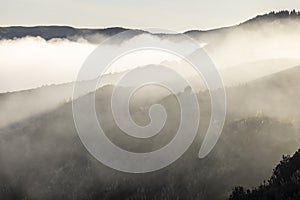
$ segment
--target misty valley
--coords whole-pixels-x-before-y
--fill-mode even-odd
[[[258,16],[238,25],[205,31],[188,31],[183,34],[200,43],[217,67],[223,82],[226,93],[226,117],[220,137],[210,153],[204,158],[198,158],[199,151],[209,128],[212,115],[212,104],[210,91],[206,86],[204,78],[196,77],[182,60],[163,59],[157,58],[156,68],[163,64],[182,73],[184,78],[193,84],[186,87],[178,86],[178,90],[173,93],[154,84],[150,84],[135,91],[129,103],[129,112],[133,121],[140,126],[145,126],[152,121],[149,115],[152,106],[158,104],[164,107],[167,117],[164,125],[157,135],[147,138],[135,138],[125,134],[115,121],[112,110],[111,101],[114,92],[117,88],[120,95],[116,103],[126,101],[126,94],[134,88],[134,84],[121,85],[116,82],[128,72],[145,72],[155,65],[145,63],[131,68],[131,62],[120,63],[124,70],[117,68],[103,74],[95,92],[88,91],[73,99],[76,75],[85,55],[91,53],[99,43],[127,30],[122,28],[94,29],[79,29],[58,26],[40,27],[0,27],[0,52],[5,53],[0,60],[0,199],[7,200],[101,200],[125,199],[130,200],[173,200],[177,199],[202,200],[257,200],[261,199],[284,200],[293,200],[300,199],[300,93],[300,14],[296,12],[280,11]],[[173,163],[159,170],[145,173],[126,173],[113,169],[97,160],[82,142],[73,118],[74,103],[94,98],[94,105],[98,121],[110,141],[117,146],[129,152],[142,153],[156,151],[172,141],[175,137],[181,121],[180,97],[188,98],[195,94],[200,112],[199,128],[191,146]],[[145,40],[162,41],[166,44],[181,47],[183,43],[176,34],[156,33],[135,29],[131,34],[105,47],[107,51]],[[9,53],[12,48],[27,50],[28,44],[35,55]],[[22,73],[11,70],[12,66],[22,66]],[[31,63],[27,61],[36,56],[41,58]],[[193,120],[193,112],[187,112],[189,120]],[[86,133],[92,130],[91,126],[86,126]],[[187,57],[194,57],[193,52],[188,52]],[[12,74],[16,77],[13,82],[9,79]],[[72,56],[65,56],[70,49]],[[59,55],[59,62],[52,58]],[[176,80],[164,80],[176,84]],[[13,56],[21,57],[14,61]],[[154,60],[156,54],[151,54]],[[84,116],[88,122],[89,116]]]

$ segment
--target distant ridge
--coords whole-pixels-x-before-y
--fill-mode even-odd
[[[28,37],[40,37],[46,40],[57,39],[62,39],[77,40],[78,38],[82,38],[86,39],[91,42],[89,37],[99,34],[105,36],[112,36],[121,32],[129,30],[125,28],[119,27],[115,27],[100,29],[75,28],[68,26],[36,26],[30,27],[14,26],[9,27],[0,27],[0,40],[7,39],[12,39]],[[134,30],[136,34],[140,34],[146,32],[141,30]]]
[[[120,27],[115,27],[95,29],[83,28],[76,28],[68,26],[35,26],[31,27],[15,26],[9,27],[0,27],[0,40],[7,39],[14,39],[28,37],[40,37],[46,40],[57,39],[68,39],[72,41],[76,41],[80,38],[86,39],[88,41],[92,43],[98,43],[99,41],[92,37],[97,35],[108,36],[112,36],[119,33],[129,30],[133,30],[133,36],[138,35],[144,33],[150,33],[143,30],[135,29],[131,29]],[[288,11],[287,10],[283,11],[275,12],[273,11],[263,15],[259,15],[253,18],[234,26],[217,28],[218,29],[206,30],[190,30],[183,33],[189,35],[203,33],[207,33],[214,32],[222,30],[230,30],[230,29],[245,25],[250,25],[254,23],[259,21],[266,22],[278,20],[291,19],[300,19],[300,11],[294,11],[296,10]],[[161,34],[153,34],[158,36],[169,35],[160,33]]]
[[[183,33],[190,35],[202,33],[212,32],[228,30],[232,29],[246,25],[251,25],[258,22],[270,22],[278,20],[295,19],[300,19],[300,11],[292,10],[293,11],[284,10],[283,11],[279,11],[277,12],[273,11],[266,14],[261,15],[257,15],[257,16],[243,22],[236,25],[226,27],[222,27],[214,29],[208,30],[202,31],[204,30],[190,30]]]
[[[257,16],[251,19],[246,21],[247,22],[241,23],[244,24],[251,23],[259,21],[271,21],[285,19],[300,19],[300,11],[293,10],[291,11],[286,10],[282,11],[278,11],[278,12],[273,11],[266,14],[260,15]]]

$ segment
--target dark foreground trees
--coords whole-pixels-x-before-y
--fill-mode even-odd
[[[283,156],[282,160],[276,167],[273,172],[273,174],[269,180],[258,187],[251,190],[246,190],[242,187],[235,187],[230,196],[229,200],[300,200],[300,150],[298,150],[292,157],[288,156]]]

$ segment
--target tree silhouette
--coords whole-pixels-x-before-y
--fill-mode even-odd
[[[283,158],[280,162],[275,168],[271,177],[266,184],[265,182],[257,188],[250,190],[245,191],[244,187],[235,187],[230,195],[229,200],[300,200],[300,150],[298,150],[292,157],[288,156],[283,156]]]

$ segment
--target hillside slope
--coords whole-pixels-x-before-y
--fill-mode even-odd
[[[258,187],[250,190],[246,190],[242,187],[236,187],[233,191],[229,199],[230,200],[275,200],[273,199],[280,200],[296,200],[300,199],[300,149],[292,156],[284,156],[281,162],[276,166],[270,179],[262,184]]]
[[[288,88],[296,89],[299,85],[296,78],[299,69],[295,68],[290,71],[285,71],[254,82],[244,87],[232,88],[234,96],[229,97],[229,108],[225,125],[221,137],[212,152],[205,158],[201,160],[197,158],[198,153],[209,116],[209,100],[206,93],[198,93],[202,113],[201,124],[197,138],[187,152],[178,160],[170,166],[157,172],[139,175],[124,174],[111,169],[98,162],[86,151],[77,134],[72,114],[72,106],[70,102],[62,105],[51,112],[43,113],[0,129],[0,158],[1,194],[9,199],[27,199],[140,199],[146,196],[150,199],[225,199],[232,188],[237,185],[249,187],[255,186],[271,175],[272,169],[279,161],[282,154],[289,154],[300,147],[299,129],[292,123],[266,115],[256,115],[258,107],[250,107],[242,113],[238,112],[249,98],[267,98],[268,91],[278,94]],[[127,136],[115,125],[110,109],[110,96],[113,90],[113,86],[107,86],[97,90],[96,101],[96,107],[99,120],[111,141],[123,148],[132,151],[142,152],[149,151],[162,147],[172,139],[178,125],[178,108],[174,96],[169,96],[161,101],[170,116],[161,133],[154,137],[146,140],[133,139]],[[132,110],[133,119],[138,119],[144,122],[148,120],[147,109],[140,109],[133,105]],[[293,99],[296,94],[291,92],[286,98]],[[279,102],[267,102],[272,106],[280,105]],[[275,81],[278,86],[273,86]]]

